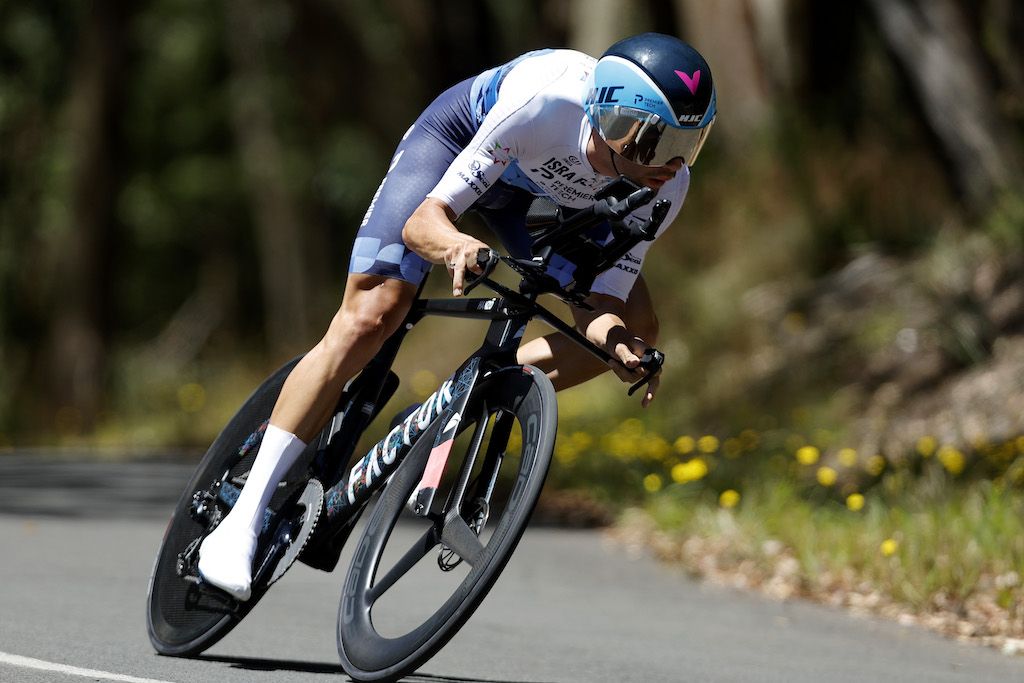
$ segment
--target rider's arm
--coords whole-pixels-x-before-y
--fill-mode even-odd
[[[572,306],[572,312],[577,329],[585,335],[589,340],[602,348],[620,362],[611,364],[611,368],[623,382],[635,382],[643,376],[638,369],[641,357],[650,344],[629,330],[624,322],[625,314],[625,302],[617,297],[593,292],[586,300],[593,310]],[[647,407],[654,398],[660,381],[657,374],[648,384],[642,400],[643,407]]]
[[[433,263],[444,263],[453,277],[453,295],[460,296],[463,292],[465,273],[466,268],[478,274],[481,270],[477,263],[476,256],[479,250],[489,248],[486,244],[458,230],[454,224],[456,217],[455,212],[439,199],[427,197],[410,217],[404,226],[402,236],[405,243],[410,249],[423,258]]]
[[[637,376],[631,370],[639,365],[640,361],[639,357],[647,347],[646,343],[628,330],[624,321],[625,315],[625,302],[616,297],[593,292],[586,300],[593,310],[573,306],[572,311],[576,327],[592,342],[605,350],[620,361],[628,370],[618,366],[613,368],[620,377],[626,381],[635,381]]]

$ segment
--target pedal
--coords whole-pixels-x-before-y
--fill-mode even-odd
[[[186,595],[186,603],[193,609],[198,609],[220,611],[231,613],[237,613],[241,604],[234,598],[219,588],[204,581],[198,571],[198,549],[205,536],[200,536],[188,544],[183,552],[178,555],[175,568],[178,576],[189,585]]]
[[[188,510],[192,519],[210,529],[214,528],[221,520],[223,513],[219,505],[217,505],[217,497],[205,490],[201,490],[195,492]]]
[[[200,581],[198,574],[196,557],[198,548],[204,537],[199,537],[194,540],[177,556],[175,569],[178,576],[187,581],[198,585]]]
[[[185,602],[187,609],[238,615],[242,609],[243,603],[211,584],[204,582],[199,576],[188,580],[191,584],[185,596]]]

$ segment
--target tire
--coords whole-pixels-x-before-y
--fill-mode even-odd
[[[225,597],[221,601],[179,576],[176,569],[179,554],[210,531],[208,525],[193,518],[190,512],[195,492],[207,490],[229,470],[228,480],[248,472],[259,448],[253,446],[240,458],[240,447],[264,425],[268,420],[285,380],[301,358],[295,358],[264,381],[245,402],[216,439],[199,464],[174,511],[157,555],[150,579],[147,606],[147,624],[150,641],[157,652],[164,655],[189,656],[200,653],[224,637],[255,605],[267,590],[266,586],[254,585],[251,598],[243,603]],[[309,462],[316,451],[316,439],[285,477],[286,484],[276,492],[270,504],[272,510],[279,511],[290,502],[306,483]],[[257,558],[265,548],[262,543],[257,550]]]
[[[505,369],[481,381],[471,396],[435,502],[449,500],[426,520],[405,513],[406,503],[421,478],[438,426],[434,424],[418,442],[373,503],[348,572],[339,609],[338,648],[344,670],[356,681],[385,681],[397,679],[415,670],[438,651],[461,627],[480,604],[507,563],[525,529],[546,478],[555,439],[557,415],[554,391],[548,378],[534,367]],[[430,562],[431,551],[440,545],[439,535],[469,529],[468,520],[482,517],[481,530],[477,532],[481,546],[469,545],[475,559],[455,565],[461,571],[441,571],[442,557]],[[479,452],[462,509],[449,511],[451,490],[455,487],[479,425],[484,423],[486,439]],[[401,593],[422,598],[425,584],[437,596],[419,616]],[[498,460],[490,458],[489,441],[508,443],[508,455]],[[480,503],[494,472],[513,476],[498,481],[488,502]],[[515,419],[511,438],[496,435],[499,417],[506,422]],[[401,577],[391,583],[391,556],[396,554],[410,560],[394,572]],[[414,527],[415,542],[407,542],[410,524]]]

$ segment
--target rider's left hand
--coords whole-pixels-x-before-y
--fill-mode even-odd
[[[481,249],[489,249],[488,245],[468,235],[458,232],[444,253],[444,262],[453,279],[453,296],[462,296],[465,288],[466,270],[479,275],[483,270],[477,261],[477,255]]]

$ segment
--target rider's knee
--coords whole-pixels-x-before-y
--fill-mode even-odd
[[[386,338],[388,331],[388,311],[384,309],[375,307],[364,307],[359,309],[345,312],[343,324],[339,326],[343,335],[351,339],[357,343],[375,346]],[[333,337],[331,341],[340,341],[337,335],[329,335]]]
[[[362,348],[376,350],[397,327],[404,315],[405,311],[388,299],[367,297],[358,306],[344,306],[332,324],[325,341],[329,348],[336,348],[340,351],[349,349],[356,345]]]
[[[322,351],[340,361],[355,350],[372,356],[395,328],[391,321],[395,317],[387,304],[370,300],[366,300],[355,306],[345,304],[336,314],[327,332],[320,343]]]

